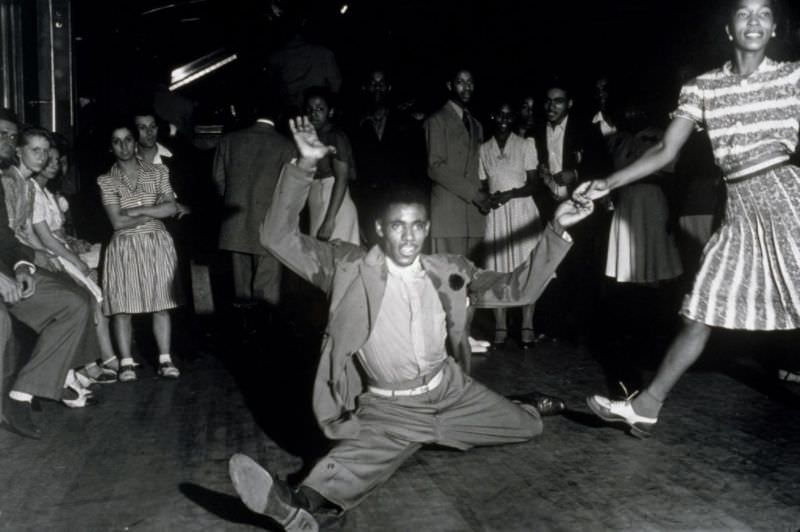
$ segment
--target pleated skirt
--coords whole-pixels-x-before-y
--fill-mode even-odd
[[[645,283],[653,283],[678,277],[683,271],[678,249],[673,235],[667,232],[667,227],[669,212],[666,198],[660,186],[653,184],[636,184],[623,187],[614,203],[615,209],[610,228],[606,264],[606,275],[613,278],[618,282]]]
[[[165,229],[154,229],[146,232],[118,232],[114,234],[106,251],[103,274],[103,311],[105,315],[148,313],[174,308],[180,305],[180,292],[177,285],[177,257],[173,240]]]
[[[705,246],[700,270],[695,278],[692,291],[685,297],[681,312],[687,318],[712,326],[730,329],[753,330],[781,330],[794,329],[800,327],[800,169],[794,166],[785,165],[739,182],[727,183],[727,198],[725,215],[721,225]]]

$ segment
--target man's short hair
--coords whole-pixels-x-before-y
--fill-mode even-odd
[[[15,124],[19,124],[18,116],[14,112],[7,108],[0,108],[0,120],[11,122]]]
[[[311,99],[315,98],[319,98],[325,101],[330,109],[336,108],[335,94],[327,87],[323,86],[312,86],[305,90],[304,95],[304,107],[306,107]]]
[[[378,192],[375,198],[375,217],[379,220],[384,216],[392,205],[405,204],[417,204],[421,205],[425,208],[426,218],[429,217],[429,210],[428,206],[429,200],[427,191],[420,185],[413,183],[403,181],[401,182],[393,182],[382,187]]]

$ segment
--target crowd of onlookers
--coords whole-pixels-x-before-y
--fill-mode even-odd
[[[98,195],[112,232],[106,243],[80,239],[81,212],[73,214],[59,184],[75,162],[65,136],[22,124],[10,110],[0,112],[1,219],[0,264],[0,367],[3,377],[0,397],[7,426],[27,436],[40,437],[30,414],[37,398],[57,400],[72,408],[93,404],[92,384],[136,380],[138,367],[132,348],[134,315],[151,314],[159,376],[175,379],[181,374],[172,357],[172,309],[192,300],[191,263],[209,237],[224,254],[235,302],[273,310],[281,304],[282,267],[259,243],[259,230],[282,168],[297,155],[285,128],[288,117],[307,114],[322,142],[336,149],[319,163],[308,199],[304,229],[316,238],[370,245],[375,239],[371,199],[389,184],[409,180],[429,190],[430,252],[463,254],[482,267],[508,273],[524,261],[537,243],[558,202],[568,198],[578,184],[626,166],[661,139],[663,119],[645,95],[626,90],[607,76],[584,80],[583,91],[556,77],[539,90],[493,87],[495,97],[483,110],[473,109],[473,94],[483,86],[469,68],[455,68],[441,82],[448,95],[440,109],[428,115],[394,101],[392,73],[383,67],[364,72],[357,106],[342,107],[340,100],[341,77],[331,52],[295,36],[270,58],[273,86],[250,102],[252,124],[223,132],[211,160],[165,115],[146,105],[106,128],[103,137],[114,161],[96,180],[97,187],[70,197],[85,208],[85,196]],[[669,168],[624,188],[603,203],[589,221],[571,230],[576,243],[539,303],[522,308],[519,320],[511,319],[505,309],[494,309],[494,333],[488,342],[470,338],[466,353],[502,346],[513,338],[525,349],[550,338],[584,343],[611,321],[630,324],[623,334],[647,336],[672,325],[683,280],[691,277],[721,206],[720,179],[705,135],[698,131]],[[13,343],[11,315],[38,334],[30,355]],[[199,191],[215,189],[219,203],[212,205]],[[591,101],[577,101],[578,94],[593,93]]]

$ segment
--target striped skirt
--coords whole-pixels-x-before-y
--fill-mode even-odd
[[[141,232],[115,232],[106,251],[103,274],[103,311],[105,315],[146,313],[150,313],[173,308],[180,304],[180,292],[177,283],[177,256],[172,238],[166,230],[158,228]]]
[[[712,326],[730,329],[757,330],[784,330],[800,328],[800,169],[787,165],[757,175],[744,181],[727,184],[727,198],[725,219],[704,248],[702,263],[691,292],[685,297],[681,314],[690,319]]]

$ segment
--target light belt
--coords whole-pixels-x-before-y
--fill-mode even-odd
[[[368,391],[377,395],[385,397],[402,397],[419,395],[436,389],[441,383],[443,379],[444,367],[427,383],[410,389],[393,390],[381,388],[374,386],[368,386]]]

